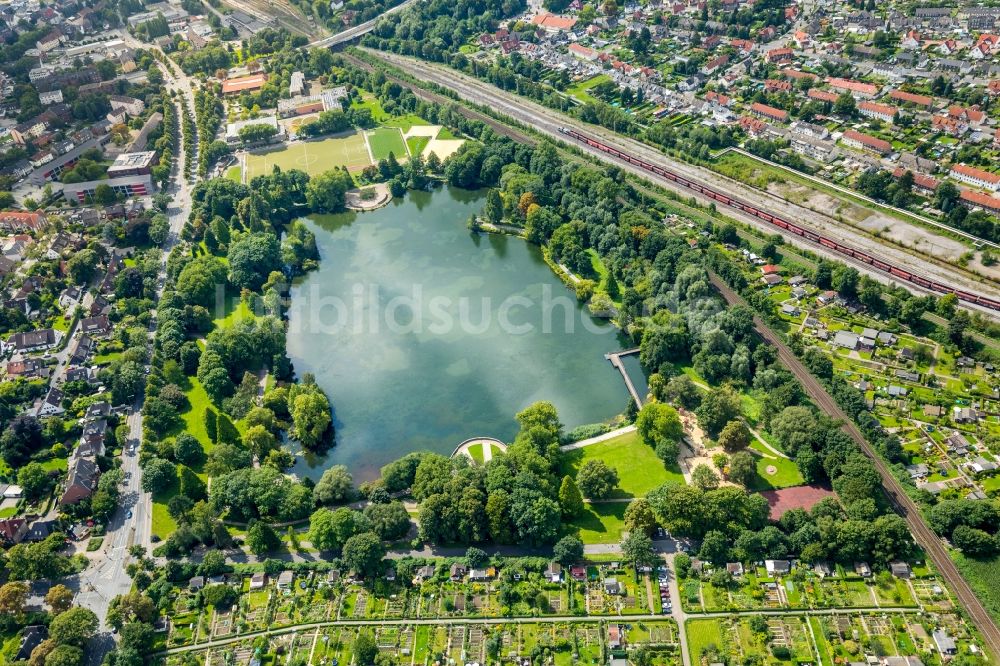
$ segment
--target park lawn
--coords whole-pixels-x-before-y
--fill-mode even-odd
[[[714,645],[724,653],[723,640],[719,619],[696,619],[687,621],[684,629],[687,633],[689,651],[691,655],[700,656],[705,648]]]
[[[564,523],[566,534],[574,534],[585,544],[620,543],[624,529],[624,513],[628,506],[626,502],[589,503],[585,504],[584,513],[568,523]]]
[[[40,464],[48,472],[56,471],[65,472],[68,468],[68,459],[64,457],[60,458],[52,458]]]
[[[601,101],[589,94],[589,90],[596,86],[611,80],[609,76],[601,74],[584,81],[579,82],[567,87],[566,92],[567,94],[584,103]]]
[[[406,139],[406,144],[410,155],[421,155],[430,142],[431,138],[426,136],[411,136]]]
[[[367,132],[367,138],[373,159],[377,161],[388,158],[391,153],[398,159],[407,157],[407,148],[402,136],[402,132],[397,128],[384,127]]]
[[[454,134],[450,129],[446,127],[442,127],[435,138],[441,140],[456,140],[462,138]]]
[[[405,133],[414,126],[425,126],[430,124],[426,120],[414,114],[407,114],[402,116],[398,116],[385,121],[381,123],[383,127],[388,128],[393,127],[398,128]]]
[[[169,514],[167,507],[170,500],[179,493],[179,480],[176,476],[172,484],[167,488],[152,495],[152,524],[151,533],[161,539],[165,539],[177,529],[177,523]]]
[[[239,297],[239,293],[234,290],[228,289],[224,301],[224,312],[218,317],[213,320],[213,328],[228,328],[241,320],[252,318],[253,314],[247,302]]]
[[[470,445],[468,449],[469,454],[474,461],[480,465],[484,463],[484,459],[483,444],[481,442]]]
[[[366,108],[370,110],[372,115],[372,119],[377,123],[381,123],[388,119],[389,115],[385,112],[377,98],[371,93],[365,92],[361,94],[361,99],[357,100],[352,103],[352,108]]]
[[[214,443],[209,437],[204,421],[205,410],[209,407],[218,412],[217,408],[213,406],[210,398],[202,385],[195,376],[187,378],[191,386],[185,392],[191,407],[180,415],[183,422],[183,431],[195,436],[201,444],[205,453],[209,453],[214,447]]]
[[[242,183],[242,171],[240,165],[235,165],[226,170],[225,177],[226,178],[237,183]]]
[[[803,485],[805,481],[794,462],[785,458],[755,456],[756,468],[756,474],[751,484],[751,490],[758,491],[777,489]],[[774,456],[758,443],[754,442],[751,446],[755,451],[765,452],[769,455]],[[767,472],[769,466],[776,470],[772,475]]]
[[[563,452],[561,474],[575,476],[579,469],[587,460],[599,459],[617,471],[619,478],[619,486],[611,493],[610,498],[641,497],[666,482],[684,483],[683,475],[676,466],[669,470],[656,455],[653,449],[643,442],[637,432],[633,431],[596,444]]]
[[[316,141],[306,141],[294,143],[275,149],[247,154],[246,165],[248,180],[258,175],[271,173],[272,168],[275,164],[284,170],[298,169],[314,176],[337,167],[343,166],[353,171],[359,171],[372,163],[370,158],[363,133],[352,132]]]

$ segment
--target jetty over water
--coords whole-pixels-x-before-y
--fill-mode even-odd
[[[639,408],[643,407],[643,399],[639,394],[632,380],[622,362],[621,357],[639,353],[640,349],[637,347],[631,349],[605,354],[605,358],[609,360],[615,368],[619,370],[623,378],[629,393]]]

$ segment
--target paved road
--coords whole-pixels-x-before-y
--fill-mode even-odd
[[[904,517],[917,542],[927,554],[934,566],[956,596],[982,635],[987,649],[995,658],[1000,656],[1000,629],[958,570],[941,540],[928,526],[914,501],[909,497],[887,464],[868,442],[862,433],[821,384],[806,368],[777,335],[773,333],[759,317],[755,315],[754,322],[756,330],[766,341],[777,349],[780,360],[797,378],[812,400],[825,412],[834,419],[842,422],[844,430],[873,462],[882,479],[885,492],[899,513]],[[744,300],[713,273],[710,280],[730,305],[745,304]]]
[[[824,235],[848,246],[868,248],[879,242],[879,252],[886,260],[947,284],[953,282],[960,269],[953,265],[891,245],[883,245],[876,239],[839,222],[835,218],[803,207],[698,166],[672,160],[654,148],[600,127],[584,124],[571,117],[443,66],[393,54],[365,49],[367,53],[381,59],[414,77],[454,90],[464,100],[489,107],[556,139],[565,140],[558,128],[570,126],[650,162],[669,164],[670,168],[693,181],[720,185],[757,207],[786,216],[804,226],[802,220],[807,220]],[[792,245],[808,247],[811,251],[838,261],[856,263],[851,259],[790,233],[785,233],[755,217],[728,207],[725,214],[745,222],[769,234],[779,233]],[[699,195],[668,180],[660,178],[642,168],[580,143],[574,143],[581,150],[681,194],[686,198]],[[994,297],[1000,297],[1000,285],[964,272],[970,283],[967,287]],[[857,260],[858,269],[883,283],[900,282]],[[910,290],[912,285],[903,283]]]
[[[152,505],[151,495],[141,490],[142,471],[139,467],[137,450],[142,437],[141,395],[132,406],[126,420],[129,428],[128,442],[123,453],[122,469],[126,476],[120,507],[110,519],[102,550],[93,557],[90,566],[80,574],[65,583],[77,592],[76,603],[94,611],[100,620],[103,632],[90,645],[88,651],[88,664],[98,664],[106,652],[115,648],[106,620],[108,605],[113,598],[130,590],[132,582],[125,569],[130,559],[128,548],[135,544],[143,545],[149,553],[152,547],[151,535]],[[177,242],[191,209],[191,183],[184,179],[182,163],[186,156],[183,146],[183,124],[178,115],[179,149],[171,183],[166,190],[173,198],[166,212],[170,223],[170,233],[165,243],[156,296],[162,295],[168,252]],[[193,103],[193,91],[190,80],[177,70],[165,65],[163,70],[169,85],[178,89]],[[155,326],[155,319],[150,325],[149,335],[151,342]],[[179,115],[183,108],[177,103]]]

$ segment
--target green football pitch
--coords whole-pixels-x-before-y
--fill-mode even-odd
[[[363,134],[358,131],[349,135],[317,141],[297,142],[278,149],[257,153],[249,153],[246,158],[247,181],[258,175],[270,173],[275,164],[283,170],[298,169],[314,176],[337,167],[345,166],[352,171],[359,171],[372,163]]]
[[[401,132],[399,128],[389,127],[384,127],[373,130],[368,133],[368,141],[373,156],[376,161],[388,158],[391,152],[398,160],[404,160],[408,156],[406,146]]]

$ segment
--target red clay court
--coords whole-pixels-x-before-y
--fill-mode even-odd
[[[771,520],[777,520],[786,512],[792,509],[799,508],[809,510],[824,498],[837,496],[830,490],[819,486],[809,485],[799,486],[775,490],[764,491],[760,493],[767,501],[770,508],[770,516]]]

